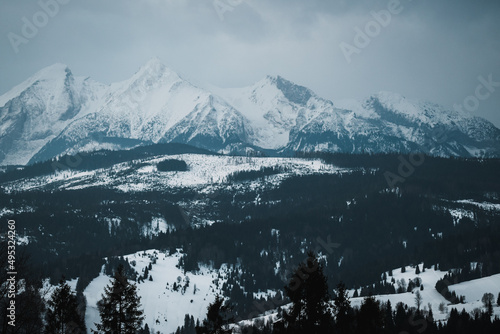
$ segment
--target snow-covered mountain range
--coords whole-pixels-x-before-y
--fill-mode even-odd
[[[0,165],[21,165],[49,159],[62,154],[101,149],[123,149],[143,144],[163,142],[180,142],[219,152],[241,152],[263,149],[283,153],[296,151],[365,152],[404,152],[419,151],[435,155],[450,156],[500,156],[500,130],[485,119],[447,109],[432,103],[411,100],[394,93],[381,92],[361,101],[329,101],[318,96],[308,88],[297,85],[279,76],[269,76],[249,87],[233,89],[200,88],[185,80],[154,58],[146,64],[128,80],[107,85],[96,82],[89,78],[74,77],[68,66],[57,64],[47,67],[0,97]]]

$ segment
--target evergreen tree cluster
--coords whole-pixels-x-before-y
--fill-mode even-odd
[[[84,320],[86,303],[85,303],[83,295],[79,296],[83,305],[79,306],[79,299],[76,295],[72,293],[71,288],[62,279],[52,294],[50,299],[47,304],[45,334],[82,334],[86,333],[86,328]]]
[[[196,334],[229,334],[233,332],[228,325],[234,321],[232,313],[231,306],[225,301],[223,297],[217,295],[215,301],[208,306],[207,315],[205,320],[203,320],[203,323],[195,328]]]
[[[121,266],[123,269],[123,274],[129,279],[135,281],[137,280],[137,273],[127,259],[122,256],[117,257],[111,257],[107,259],[104,268],[104,273],[109,276],[113,276],[117,268]]]
[[[258,190],[262,203],[255,203],[256,192],[239,193],[224,189],[210,198],[191,190],[126,193],[102,187],[60,191],[57,187],[23,192],[6,192],[0,189],[0,201],[16,212],[15,219],[23,222],[23,230],[33,241],[17,249],[32,254],[35,277],[50,277],[53,284],[63,275],[69,278],[79,277],[77,285],[77,298],[92,279],[98,276],[105,257],[114,263],[105,268],[109,274],[120,261],[115,255],[132,253],[142,249],[182,249],[185,254],[178,265],[186,271],[196,271],[202,263],[218,269],[222,263],[238,263],[240,269],[232,271],[222,294],[234,304],[234,314],[238,316],[252,313],[253,291],[282,288],[305,247],[322,252],[329,263],[342,263],[338,266],[323,266],[323,272],[329,287],[345,281],[349,288],[364,287],[358,294],[385,293],[401,287],[400,293],[414,289],[411,282],[380,282],[380,272],[409,263],[439,264],[441,270],[461,268],[448,274],[447,280],[453,283],[500,273],[500,226],[496,223],[500,217],[498,211],[481,209],[474,205],[456,201],[465,198],[480,202],[497,202],[497,198],[491,195],[500,193],[499,159],[447,159],[426,157],[426,162],[396,190],[387,188],[384,171],[396,169],[399,163],[397,155],[326,155],[320,157],[338,166],[355,167],[353,171],[331,175],[311,175],[290,177],[276,187]],[[24,325],[43,326],[44,303],[36,292],[41,283],[32,279],[18,299],[26,308]],[[127,153],[101,152],[84,161],[79,168],[88,169],[128,159]],[[162,217],[177,228],[155,236],[144,236],[143,229],[154,217]],[[17,174],[4,173],[0,182],[18,177],[48,173],[50,165],[27,167]],[[460,298],[448,290],[449,283],[442,281],[435,287],[454,302],[460,302]],[[193,229],[189,224],[198,215],[218,223]],[[474,217],[457,219],[449,213],[454,209],[469,210]],[[177,203],[189,203],[194,198],[207,205],[198,207],[183,206]],[[337,246],[328,248],[323,247],[329,234]],[[309,268],[306,263],[297,277],[302,281]],[[155,152],[147,149],[140,154],[151,157]],[[121,223],[115,224],[105,219],[115,217]],[[130,172],[141,164],[130,163]],[[130,268],[123,262],[126,277]],[[102,156],[109,157],[108,161],[98,162]],[[262,299],[259,304],[273,304]],[[479,264],[471,269],[470,263]]]
[[[290,310],[283,313],[283,317],[270,327],[268,323],[260,326],[253,325],[243,329],[241,333],[276,333],[280,334],[289,333],[344,333],[360,334],[371,333],[377,334],[424,333],[458,333],[463,334],[484,333],[488,334],[498,333],[500,329],[500,320],[497,316],[492,321],[491,316],[492,294],[485,294],[484,301],[490,307],[484,312],[477,313],[472,316],[464,310],[460,314],[454,307],[451,311],[447,323],[435,322],[432,309],[420,310],[421,299],[418,290],[415,297],[417,308],[409,307],[401,302],[393,309],[390,301],[382,304],[373,297],[365,297],[360,307],[356,308],[351,307],[345,284],[340,283],[334,292],[333,305],[329,302],[329,295],[322,266],[317,265],[318,258],[311,256],[314,260],[307,259],[308,264],[301,264],[297,269],[291,282],[285,287],[285,291],[292,303]]]
[[[143,329],[142,324],[144,317],[141,308],[140,299],[137,295],[135,284],[130,284],[125,274],[123,265],[119,265],[114,274],[113,280],[109,285],[105,287],[102,298],[97,305],[101,319],[101,323],[96,323],[97,333],[133,334]]]
[[[156,166],[158,171],[164,172],[179,171],[186,171],[188,170],[188,166],[185,161],[176,159],[167,159],[159,162],[158,162]]]
[[[235,172],[231,174],[226,178],[226,182],[238,182],[254,180],[268,176],[287,172],[286,168],[282,166],[273,166],[269,167],[262,167],[257,170],[247,170]]]
[[[465,297],[456,295],[455,291],[450,291],[449,288],[450,285],[459,283],[457,276],[450,272],[441,279],[436,282],[435,288],[445,299],[449,301],[453,304],[464,303],[465,301]]]
[[[175,333],[176,334],[196,334],[196,328],[197,328],[201,327],[200,326],[199,320],[196,324],[194,318],[194,317],[187,314],[186,314],[184,319],[184,323],[182,326],[178,327]]]

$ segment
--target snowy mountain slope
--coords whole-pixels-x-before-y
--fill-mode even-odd
[[[331,151],[337,151],[358,153],[363,152],[405,152],[418,151],[434,155],[445,156],[486,156],[497,155],[499,150],[500,131],[489,122],[480,118],[465,114],[461,114],[430,103],[410,100],[398,94],[382,92],[374,95],[362,102],[344,101],[334,104],[339,110],[340,117],[335,117],[330,113],[323,112],[292,136],[288,147],[293,150],[310,150],[325,149]]]
[[[105,91],[105,87],[87,78],[75,77],[65,65],[55,64],[42,70],[4,95],[0,97],[0,163],[4,165],[11,164],[26,164],[35,152],[42,148],[45,144],[54,138],[73,120],[81,117],[98,106]]]
[[[144,65],[129,79],[106,86],[83,78],[75,78],[65,65],[57,64],[46,68],[0,97],[0,164],[23,164],[46,160],[62,154],[101,149],[125,149],[148,143],[167,142],[187,143],[218,152],[245,152],[246,148],[275,150],[283,153],[317,150],[335,152],[401,152],[420,151],[434,155],[476,157],[500,156],[500,130],[486,120],[461,112],[453,111],[431,103],[410,100],[398,94],[382,92],[361,101],[329,101],[318,96],[308,88],[295,84],[279,76],[269,76],[249,87],[230,89],[209,88],[205,89],[194,86],[154,58]]]
[[[111,138],[125,146],[125,139],[132,146],[142,143],[173,142],[190,143],[207,149],[220,150],[233,143],[245,142],[250,128],[242,115],[222,100],[182,79],[174,72],[167,68],[156,59],[152,59],[128,80],[111,85],[103,105],[96,111],[71,123],[51,142],[33,157],[31,162],[46,160],[57,154],[77,152],[90,147],[94,149],[103,148],[102,144]],[[92,146],[89,141],[94,142]]]
[[[248,143],[248,138],[253,132],[247,119],[239,112],[228,105],[221,99],[210,94],[207,99],[201,104],[196,105],[191,113],[190,113],[178,123],[167,131],[160,142],[176,142],[185,143],[199,147],[216,151],[222,151],[231,152],[230,146],[235,144]]]
[[[217,94],[221,95],[237,109],[241,111],[253,124],[255,133],[251,139],[253,144],[260,147],[268,149],[278,149],[284,147],[288,142],[291,130],[296,126],[298,121],[308,117],[311,112],[307,107],[309,99],[313,98],[317,100],[314,94],[308,89],[304,87],[296,85],[280,77],[275,77],[267,76],[266,78],[249,87],[232,89],[223,89],[213,88]],[[322,107],[329,107],[327,104]]]
[[[463,112],[456,112],[428,102],[413,101],[395,93],[381,92],[361,101],[348,100],[333,102],[321,98],[305,87],[300,86],[279,77],[268,77],[249,87],[237,89],[213,89],[216,93],[222,96],[246,116],[254,126],[253,144],[260,147],[285,151],[320,151],[360,153],[365,152],[405,152],[418,151],[441,156],[496,156],[500,151],[500,130],[488,121]]]

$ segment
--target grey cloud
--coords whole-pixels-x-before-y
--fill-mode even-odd
[[[89,75],[99,81],[107,83],[126,79],[151,57],[158,56],[169,66],[188,78],[227,87],[249,85],[268,74],[278,74],[311,88],[320,95],[334,100],[347,97],[361,98],[381,90],[393,90],[409,97],[426,99],[449,106],[461,102],[474,91],[479,76],[491,75],[500,82],[500,1],[466,1],[400,0],[404,9],[358,54],[353,55],[351,64],[347,63],[338,44],[344,42],[353,44],[356,27],[362,28],[374,18],[369,13],[387,8],[389,0],[330,1],[322,0],[243,0],[219,0],[231,6],[232,10],[224,12],[222,21],[212,0],[73,0],[60,8],[59,12],[27,44],[19,45],[19,53],[14,53],[7,37],[8,32],[20,33],[23,16],[30,17],[40,9],[37,1],[3,1],[0,10],[0,95],[41,68],[56,62],[67,63],[76,75]],[[500,125],[500,90],[480,104],[476,113]]]

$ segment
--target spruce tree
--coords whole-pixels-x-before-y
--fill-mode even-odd
[[[357,333],[381,333],[383,326],[383,322],[385,316],[383,312],[380,308],[379,302],[373,297],[366,297],[361,306],[357,318]]]
[[[334,299],[334,305],[333,309],[336,321],[336,327],[340,333],[349,333],[351,329],[353,320],[354,320],[352,315],[353,311],[350,305],[350,301],[349,299],[347,290],[344,284],[342,282],[337,285],[336,292],[336,296]]]
[[[487,314],[491,317],[493,314],[493,306],[491,301],[489,301],[487,307]]]
[[[114,275],[114,279],[110,283],[110,285],[106,286],[102,298],[97,304],[101,319],[101,323],[96,325],[99,333],[128,334],[135,333],[140,330],[143,318],[143,312],[140,308],[140,297],[137,296],[135,284],[130,284],[125,275],[123,265],[119,265]]]
[[[393,333],[395,327],[393,310],[392,309],[392,305],[389,299],[385,305],[383,312],[384,312],[384,325],[387,333]]]
[[[61,280],[58,287],[53,292],[50,299],[47,303],[48,307],[46,315],[46,323],[45,332],[48,334],[69,334],[86,333],[86,328],[83,317],[78,311],[78,303],[77,296],[73,294],[70,287],[65,281]]]
[[[194,318],[192,315],[191,317],[187,314],[186,313],[184,320],[184,325],[181,330],[184,334],[196,334]]]
[[[144,327],[144,330],[143,328],[141,332],[140,330],[140,334],[151,334],[148,324],[146,323]]]
[[[215,301],[207,307],[207,318],[203,322],[202,326],[197,325],[195,329],[197,334],[228,334],[233,332],[229,328],[228,324],[234,320],[230,315],[231,310],[230,306],[224,303],[224,299],[217,294]]]
[[[333,322],[331,314],[329,301],[330,297],[328,290],[327,281],[323,271],[323,265],[319,263],[318,259],[313,252],[309,252],[307,262],[298,266],[292,279],[285,288],[285,292],[292,302],[292,306],[290,310],[284,313],[285,328],[290,332],[317,333],[326,333],[331,329]]]

